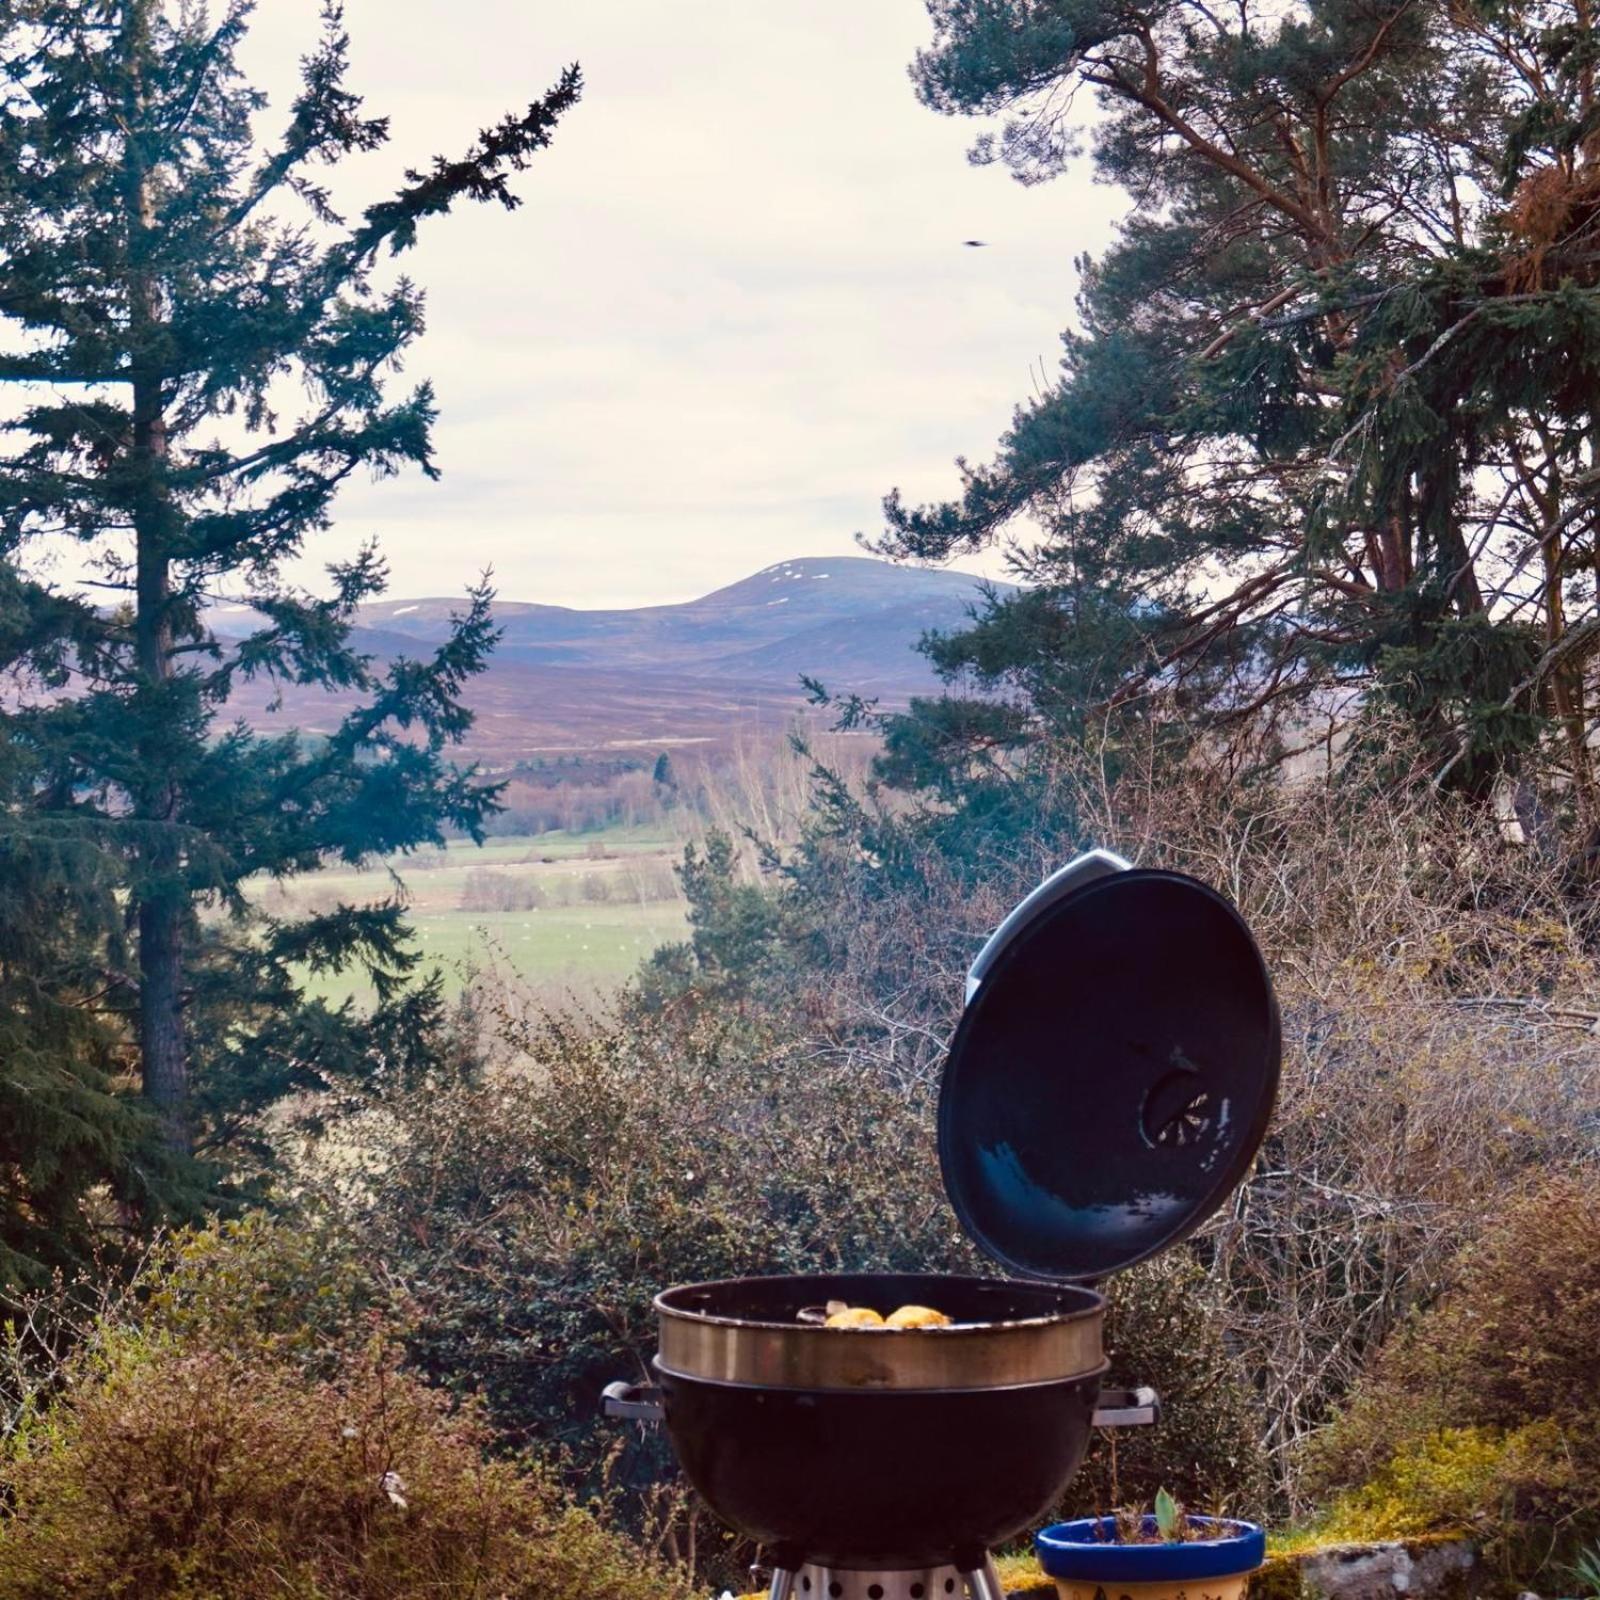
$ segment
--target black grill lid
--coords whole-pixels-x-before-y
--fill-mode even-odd
[[[1176,873],[1128,868],[1118,857],[1096,851],[1048,881],[997,932],[973,967],[968,1003],[944,1065],[938,1116],[939,1147],[945,1187],[964,1229],[988,1255],[1019,1274],[1048,1279],[1095,1279],[1144,1259],[1187,1235],[1219,1208],[1247,1171],[1266,1130],[1278,1083],[1281,1047],[1278,1014],[1266,968],[1245,923],[1228,901],[1202,883]]]

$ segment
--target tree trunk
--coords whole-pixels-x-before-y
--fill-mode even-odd
[[[158,274],[151,257],[156,237],[143,66],[149,45],[151,0],[125,0],[123,39],[126,92],[125,196],[128,246],[129,332],[133,380],[131,453],[135,484],[132,512],[136,544],[135,649],[142,690],[154,698],[144,717],[153,721],[168,713],[161,691],[173,678],[173,639],[170,609],[170,506],[166,475],[168,448],[161,365],[162,304]],[[143,1093],[160,1115],[169,1147],[184,1154],[189,1150],[187,1053],[183,1012],[183,941],[186,907],[182,878],[182,854],[176,829],[178,793],[170,774],[159,770],[161,740],[152,736],[135,796],[141,870],[135,890],[139,939],[140,1000],[139,1025]]]
[[[182,1007],[182,906],[171,895],[149,894],[139,904],[140,990],[140,1042],[143,1092],[160,1116],[168,1145],[181,1153],[191,1148],[187,1112],[187,1053]]]
[[[176,788],[168,775],[147,769],[156,763],[149,759],[137,810],[144,827],[140,848],[143,869],[138,892],[139,964],[141,977],[139,1027],[143,1092],[161,1116],[169,1146],[184,1153],[189,1149],[187,1055],[183,1011],[183,932],[186,907],[181,883],[182,859],[175,828]],[[140,673],[147,689],[157,689],[171,680],[172,666],[168,566],[159,535],[164,518],[157,514],[150,536],[139,526],[136,634]],[[142,429],[136,419],[135,447],[149,451],[155,472],[165,454],[165,429],[159,418]]]
[[[1588,740],[1587,716],[1584,705],[1584,659],[1557,664],[1549,678],[1550,707],[1565,737],[1579,824],[1585,837],[1591,835],[1596,822],[1596,800]],[[1543,550],[1545,573],[1545,644],[1547,650],[1559,643],[1567,632],[1563,589],[1565,549],[1559,537],[1546,540]],[[1559,505],[1559,496],[1551,496]]]

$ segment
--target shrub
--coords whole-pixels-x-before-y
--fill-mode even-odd
[[[1347,1409],[1309,1450],[1311,1482],[1338,1505],[1371,1506],[1386,1495],[1432,1511],[1432,1520],[1468,1520],[1508,1537],[1522,1523],[1561,1524],[1563,1544],[1600,1528],[1600,1388],[1594,1381],[1600,1337],[1600,1174],[1591,1168],[1557,1175],[1509,1205],[1457,1264],[1449,1291],[1387,1343]],[[1429,1463],[1492,1445],[1502,1456],[1474,1501],[1469,1477],[1453,1501],[1411,1492]]]
[[[974,1267],[943,1198],[924,1108],[845,1068],[804,1060],[762,1028],[731,1014],[650,1030],[557,1017],[538,1020],[519,1034],[522,1062],[471,1084],[441,1086],[399,1096],[357,1134],[370,1153],[371,1186],[334,1202],[411,1295],[410,1351],[421,1370],[447,1387],[482,1393],[505,1441],[562,1443],[586,1473],[605,1463],[619,1434],[597,1422],[599,1391],[612,1378],[641,1374],[656,1341],[651,1299],[661,1287],[702,1278],[793,1271]]]
[[[1181,1248],[1117,1275],[1107,1286],[1106,1342],[1112,1365],[1109,1381],[1127,1385],[1150,1384],[1158,1390],[1163,1408],[1159,1425],[1116,1430],[1098,1438],[1081,1474],[1068,1491],[1066,1509],[1103,1514],[1128,1506],[1150,1507],[1158,1490],[1165,1487],[1194,1512],[1261,1518],[1269,1484],[1259,1403],[1238,1360],[1225,1348],[1225,1314],[1214,1286],[1192,1256]]]
[[[841,1270],[992,1271],[962,1235],[943,1192],[933,1138],[931,1095],[902,1092],[844,1058],[828,1060],[779,1037],[775,1023],[730,1009],[696,1008],[682,1025],[550,1019],[519,1035],[523,1061],[474,1083],[397,1096],[364,1132],[370,1186],[339,1199],[349,1229],[410,1295],[406,1338],[411,1360],[437,1384],[482,1396],[503,1444],[559,1449],[576,1486],[615,1493],[635,1529],[686,1560],[694,1537],[700,1569],[721,1582],[736,1573],[738,1554],[701,1514],[683,1514],[671,1454],[653,1429],[620,1429],[598,1417],[600,1388],[615,1377],[643,1377],[657,1340],[651,1297],[667,1285],[715,1277]],[[1182,1253],[1113,1281],[1111,1335],[1125,1378],[1161,1384],[1167,1419],[1149,1440],[1122,1436],[1121,1492],[1149,1497],[1165,1481],[1196,1503],[1253,1503],[1260,1483],[1259,1422],[1225,1350],[1202,1272]],[[1093,1464],[1082,1495],[1093,1498],[1110,1475]]]
[[[399,1301],[385,1285],[372,1253],[325,1208],[286,1207],[276,1215],[259,1210],[171,1235],[157,1248],[137,1286],[140,1328],[181,1345],[228,1351],[243,1357],[291,1363],[316,1376],[326,1377],[369,1339],[399,1325]]]
[[[467,912],[513,912],[535,909],[545,904],[545,895],[540,885],[527,876],[475,867],[466,874],[458,899],[458,909]]]
[[[328,1377],[372,1336],[399,1325],[399,1298],[386,1285],[378,1265],[326,1208],[284,1206],[276,1215],[258,1209],[158,1238],[129,1273],[58,1277],[48,1289],[0,1301],[0,1440],[47,1406],[106,1342],[136,1330],[178,1344],[228,1350],[239,1357],[292,1363],[312,1377]]]
[[[762,912],[717,920],[729,885],[685,877],[693,914],[743,938],[731,963],[681,949],[657,970],[644,998],[715,988],[719,965],[742,976],[749,1004],[790,996],[791,1041],[914,1092],[935,1080],[961,1005],[963,972],[994,925],[1045,874],[1087,844],[1110,845],[1141,865],[1185,870],[1229,894],[1251,924],[1273,975],[1284,1022],[1284,1071],[1277,1111],[1258,1164],[1199,1240],[1229,1345],[1249,1369],[1275,1482],[1274,1510],[1304,1510],[1299,1443],[1327,1421],[1393,1328],[1435,1295],[1448,1262],[1529,1178],[1596,1155],[1600,1140],[1592,1087],[1600,1070],[1600,1037],[1593,1027],[1600,898],[1575,893],[1560,865],[1518,841],[1492,808],[1461,806],[1393,777],[1408,766],[1404,745],[1384,746],[1373,724],[1374,751],[1349,750],[1337,773],[1291,782],[1270,762],[1247,773],[1161,732],[1095,750],[1041,741],[1023,758],[994,755],[983,797],[887,795],[823,778],[810,829],[787,855]]]
[[[330,1380],[310,1380],[294,1365],[126,1329],[104,1341],[66,1396],[17,1432],[0,1462],[0,1591],[11,1600],[97,1600],[118,1595],[153,1600],[401,1600],[499,1595],[511,1600],[650,1600],[679,1593],[671,1576],[652,1568],[522,1465],[485,1460],[483,1425],[470,1409],[451,1414],[443,1397],[398,1370],[378,1347],[347,1358]]]
[[[1434,1306],[1417,1317],[1386,1346],[1345,1414],[1317,1442],[1311,1454],[1318,1482],[1328,1488],[1365,1480],[1401,1447],[1446,1426],[1514,1429],[1543,1418],[1562,1430],[1600,1505],[1600,1387],[1595,1384],[1595,1352],[1600,1349],[1600,1172],[1590,1169],[1558,1175],[1512,1203],[1457,1264],[1453,1284]]]

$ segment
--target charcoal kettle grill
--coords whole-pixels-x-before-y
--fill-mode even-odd
[[[663,1422],[686,1475],[719,1518],[765,1548],[772,1571],[770,1600],[1001,1600],[990,1552],[1052,1510],[1078,1467],[1092,1428],[1153,1422],[1159,1406],[1153,1390],[1103,1390],[1102,1298],[1091,1285],[1180,1241],[1216,1211],[1248,1170],[1270,1118],[1281,1060],[1278,1015],[1266,969],[1247,927],[1231,903],[1200,882],[1094,850],[1063,867],[1018,905],[986,943],[969,972],[965,1006],[943,1068],[937,1122],[943,1184],[964,1231],[1007,1276],[880,1274],[753,1277],[669,1288],[655,1298],[659,1337],[652,1384],[611,1383],[602,1401],[609,1416]],[[913,1329],[827,1328],[805,1313],[832,1300],[887,1312],[904,1303],[937,1307],[952,1325]]]

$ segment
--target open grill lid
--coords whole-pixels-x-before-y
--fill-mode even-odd
[[[1247,1171],[1267,1128],[1278,1084],[1281,1048],[1278,1012],[1264,963],[1244,920],[1226,899],[1197,880],[1171,872],[1135,869],[1108,851],[1078,857],[1027,897],[997,930],[970,969],[967,1004],[944,1066],[938,1115],[939,1148],[945,1187],[965,1231],[993,1259],[1025,1277],[1090,1281],[1143,1260],[1192,1232],[1221,1206]]]

